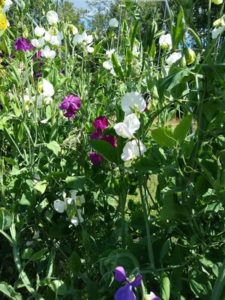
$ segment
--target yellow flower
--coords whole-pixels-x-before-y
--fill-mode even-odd
[[[213,3],[217,5],[219,5],[223,3],[223,0],[212,0],[212,4]]]
[[[6,30],[8,26],[8,21],[4,12],[0,10],[0,30]]]

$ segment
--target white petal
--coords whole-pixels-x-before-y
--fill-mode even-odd
[[[108,61],[103,62],[103,67],[108,70],[112,70],[113,69],[113,65],[111,61],[108,60]]]
[[[125,114],[129,114],[132,113],[133,110],[138,110],[136,111],[142,112],[144,111],[146,107],[146,103],[144,99],[139,93],[135,92],[131,92],[124,95],[121,101],[121,105],[122,109],[125,113]]]
[[[34,30],[34,34],[38,37],[42,37],[45,33],[45,29],[42,27],[37,26]]]
[[[73,39],[73,43],[76,47],[77,44],[79,44],[83,43],[84,40],[83,35],[79,34],[76,34]]]
[[[53,206],[54,204],[54,209],[59,213],[63,213],[65,210],[66,206],[65,202],[58,199],[56,201],[55,199]]]
[[[173,53],[166,59],[166,63],[171,66],[173,64],[179,60],[180,58],[181,60],[182,54],[179,52],[175,52]]]
[[[71,222],[74,226],[78,226],[79,222],[78,218],[77,217],[73,217],[72,219],[71,217]]]
[[[116,18],[112,18],[109,22],[109,27],[115,28],[119,26],[119,23],[117,19]]]
[[[31,41],[32,45],[36,48],[40,48],[39,49],[43,47],[45,43],[45,40],[42,38],[38,39],[32,39]]]
[[[159,39],[159,44],[162,48],[166,48],[171,49],[172,47],[172,39],[171,34],[164,34],[166,35],[162,35]]]
[[[46,15],[48,22],[50,25],[57,24],[59,20],[58,15],[55,11],[48,11]]]
[[[45,97],[52,97],[54,94],[54,89],[53,85],[48,81],[49,80],[43,79],[42,83],[43,91],[42,95]]]
[[[122,160],[127,161],[135,158],[143,154],[146,150],[145,146],[144,145],[141,141],[133,140],[128,142],[127,142],[123,149],[123,154],[122,152],[121,158]]]
[[[119,122],[121,123],[117,123],[114,127],[115,130],[117,134],[118,135],[124,138],[132,138],[133,135],[132,132],[130,132],[128,127],[127,126],[124,122]]]

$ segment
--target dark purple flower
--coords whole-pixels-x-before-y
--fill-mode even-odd
[[[89,155],[89,157],[93,165],[98,165],[102,162],[103,158],[102,156],[95,152],[91,152]]]
[[[61,110],[65,110],[64,116],[69,118],[73,118],[78,110],[80,109],[81,105],[81,99],[78,97],[73,95],[69,95],[65,97],[59,106],[59,107]]]
[[[102,139],[102,132],[98,130],[94,131],[90,136],[91,139],[93,140],[98,139]]]
[[[108,126],[108,120],[106,116],[100,116],[98,117],[94,120],[93,125],[97,130],[103,130],[107,128]]]
[[[15,45],[15,49],[18,51],[22,51],[24,52],[32,50],[34,48],[30,41],[28,39],[21,37],[19,38],[17,38],[14,47]]]
[[[109,135],[105,135],[104,137],[103,135],[101,139],[111,144],[112,146],[112,147],[116,148],[117,146],[117,138],[114,136]]]
[[[121,266],[119,266],[115,268],[114,275],[116,281],[121,282],[126,282],[126,284],[122,287],[118,289],[114,297],[115,300],[136,300],[136,296],[133,290],[133,288],[134,288],[140,285],[142,280],[142,276],[141,275],[137,275],[133,281],[129,281],[126,276],[126,273],[123,267]]]

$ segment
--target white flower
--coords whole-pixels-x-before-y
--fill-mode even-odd
[[[60,32],[56,35],[51,35],[49,41],[50,44],[56,46],[61,46],[62,42],[63,36],[61,32]]]
[[[59,20],[58,15],[55,11],[48,11],[46,15],[48,23],[51,25],[57,24]]]
[[[41,56],[46,58],[53,59],[54,59],[56,55],[56,51],[50,49],[49,46],[45,46],[45,48],[41,50]]]
[[[45,97],[52,97],[54,94],[54,88],[53,86],[48,80],[44,79],[42,81],[42,95]]]
[[[38,37],[42,37],[45,33],[45,29],[42,27],[36,26],[34,30],[34,34]]]
[[[135,158],[141,155],[145,152],[146,152],[146,149],[144,145],[141,141],[136,140],[132,140],[132,141],[127,142],[123,149],[123,154],[122,152],[121,158],[123,161],[127,161]]]
[[[166,60],[166,64],[168,64],[170,66],[176,62],[180,59],[182,58],[182,54],[179,52],[175,52],[171,54]]]
[[[111,61],[109,60],[103,62],[103,67],[108,70],[112,70],[113,69],[113,65]]]
[[[119,23],[117,19],[116,18],[112,18],[109,22],[109,27],[116,28],[119,26]]]
[[[72,217],[70,221],[71,221],[71,222],[74,226],[78,226],[79,225],[79,221],[77,217]]]
[[[65,202],[58,199],[56,200],[55,200],[53,205],[55,210],[59,213],[63,213],[64,212],[66,208],[66,204]]]
[[[159,39],[159,44],[161,48],[167,49],[171,49],[172,47],[172,39],[171,34],[167,33],[169,34],[162,35]]]
[[[134,133],[140,128],[140,122],[136,115],[133,113],[134,114],[129,114],[129,115],[125,117],[124,121],[116,124],[114,127],[115,130],[117,134],[118,135],[124,138],[132,138]]]
[[[83,40],[85,44],[91,44],[93,40],[93,36],[91,35],[86,35],[88,34],[84,31],[82,34]]]
[[[40,38],[38,39],[33,39],[32,38],[31,43],[35,48],[39,48],[39,49],[43,47],[45,43],[45,42],[44,38]]]
[[[6,0],[5,3],[4,8],[3,6],[3,11],[6,12],[10,9],[11,5],[13,4],[11,0]]]
[[[93,53],[94,52],[94,48],[90,46],[87,46],[86,49],[88,53]]]
[[[121,105],[122,109],[125,113],[127,115],[131,113],[132,113],[133,110],[138,110],[136,111],[142,112],[144,111],[146,107],[146,103],[143,97],[137,92],[129,92],[131,93],[126,93],[123,97],[121,101]]]
[[[212,39],[215,39],[221,34],[225,31],[225,26],[220,26],[222,27],[214,28],[212,31]]]
[[[114,49],[109,49],[111,50],[107,50],[106,53],[107,58],[111,58],[112,54],[115,53],[116,50]]]
[[[73,39],[73,43],[76,47],[77,44],[79,44],[83,43],[84,38],[82,34],[76,34]]]

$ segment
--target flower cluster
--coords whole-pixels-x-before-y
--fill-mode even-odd
[[[92,53],[94,52],[94,48],[92,47],[93,37],[92,35],[88,35],[85,30],[82,34],[79,34],[77,31],[73,38],[73,42],[74,46],[81,45],[85,48],[88,53]]]
[[[65,111],[64,116],[70,119],[70,118],[74,118],[76,114],[76,112],[80,109],[81,105],[81,99],[77,96],[71,95],[69,95],[65,97],[59,106],[60,109]]]
[[[90,136],[91,139],[94,140],[103,140],[109,143],[113,148],[117,147],[117,140],[115,136],[105,134],[104,131],[104,130],[108,128],[108,120],[106,116],[100,116],[96,118],[93,123],[93,128],[94,126],[95,130]],[[91,152],[89,155],[89,157],[93,165],[98,165],[103,159],[103,157],[99,154],[95,152]]]
[[[47,31],[44,27],[38,26],[35,27],[34,32],[35,37],[31,41],[32,44],[35,48],[40,50],[40,55],[45,58],[52,59],[54,59],[56,55],[56,51],[55,50],[50,47],[52,47],[56,48],[61,46],[63,38],[63,36],[62,32],[59,32],[56,26],[59,21],[59,19],[58,14],[54,11],[48,11],[46,15],[47,20],[50,27]]]
[[[125,117],[123,121],[118,123],[113,126],[117,134],[123,138],[132,139],[125,144],[121,158],[123,161],[127,161],[144,154],[146,150],[145,146],[140,140],[134,139],[134,135],[140,127],[140,121],[136,115],[144,111],[146,107],[146,103],[143,97],[139,93],[135,92],[131,92],[124,95],[121,101],[121,107],[125,114]]]
[[[53,204],[54,208],[57,212],[61,214],[65,212],[66,212],[69,218],[71,223],[75,226],[76,226],[80,225],[78,224],[84,222],[83,216],[84,210],[82,206],[85,202],[84,195],[78,196],[76,191],[74,190],[72,191],[71,192],[71,197],[67,197],[65,192],[64,194],[63,192],[63,201],[59,199],[55,200]]]

